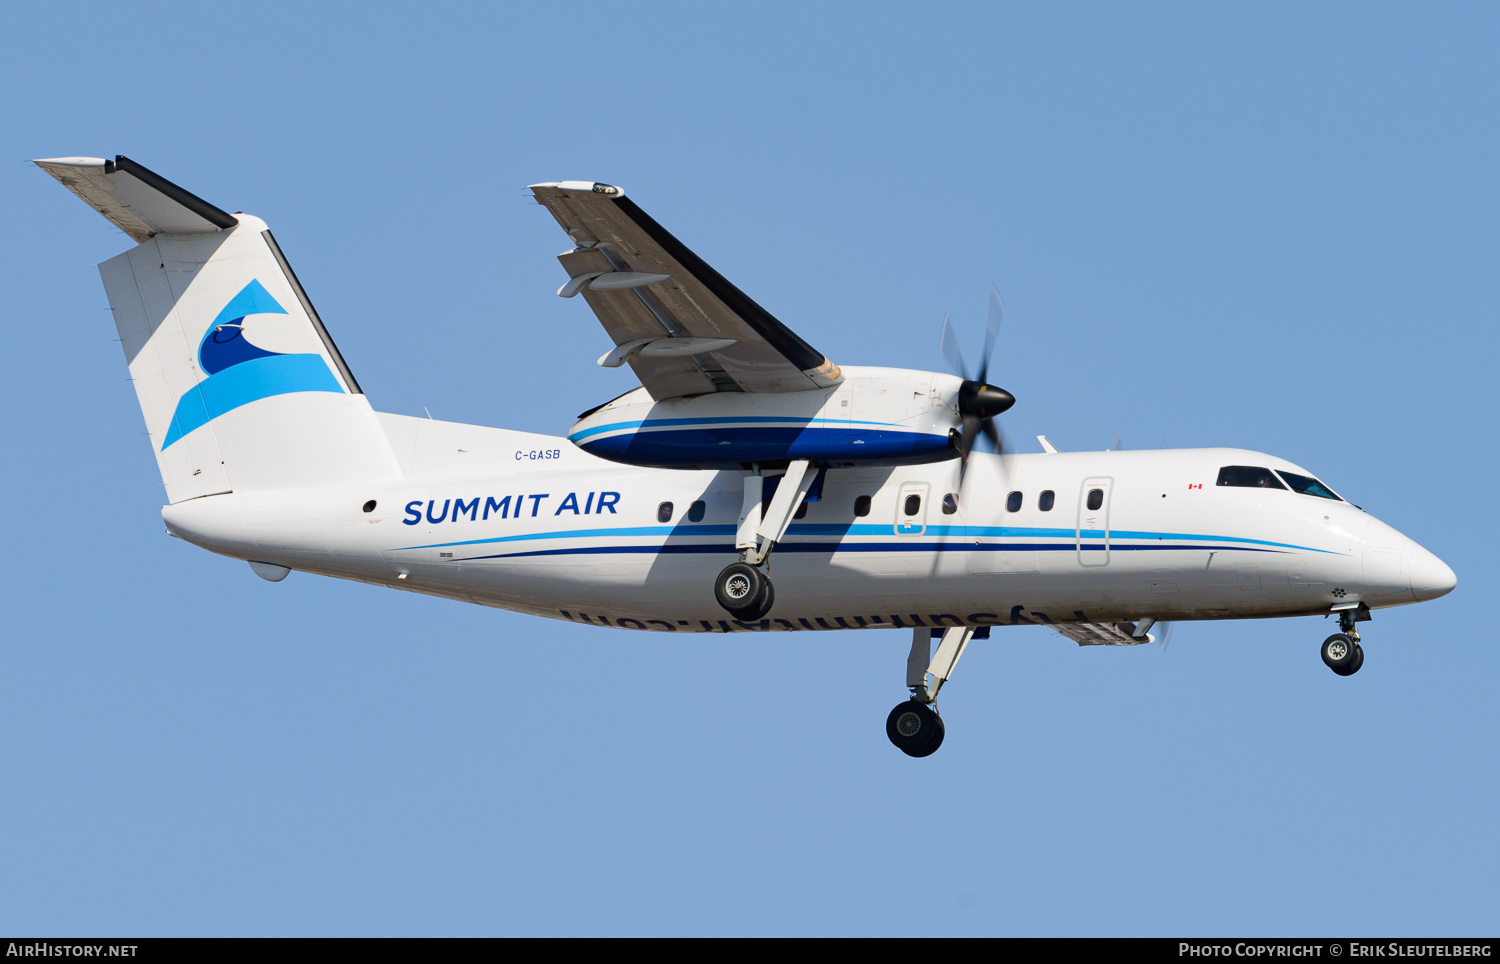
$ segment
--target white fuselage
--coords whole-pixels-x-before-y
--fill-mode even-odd
[[[1357,620],[1373,609],[1432,599],[1454,588],[1454,573],[1432,554],[1326,489],[1302,469],[1269,455],[1230,449],[970,456],[961,490],[959,459],[1016,399],[997,385],[933,372],[835,365],[703,262],[612,185],[571,180],[531,186],[576,245],[559,259],[570,276],[560,295],[584,294],[614,344],[601,364],[631,363],[643,386],[582,415],[567,439],[375,413],[264,221],[217,208],[123,156],[47,158],[36,163],[137,242],[99,267],[169,505],[162,512],[172,535],[247,562],[268,580],[301,570],[594,625],[673,632],[1083,623],[1072,638],[1126,644],[1144,640],[1149,621],[1339,613],[1347,631],[1323,657],[1335,671],[1358,671]],[[938,687],[972,633],[947,633],[930,665]],[[923,635],[916,633],[908,670],[920,678]],[[936,747],[925,738],[902,749],[920,756]],[[784,487],[754,476],[786,472]],[[734,613],[767,613],[753,622],[725,617]]]
[[[1452,571],[1416,543],[1347,502],[1282,490],[1217,486],[1221,466],[1250,465],[1308,474],[1282,459],[1234,448],[973,456],[956,512],[944,513],[944,495],[956,491],[958,462],[829,470],[818,501],[796,520],[769,560],[777,601],[766,619],[735,622],[714,601],[713,576],[738,557],[733,543],[742,505],[743,472],[638,468],[595,459],[563,438],[380,415],[403,466],[404,481],[217,495],[166,506],[162,513],[172,534],[224,555],[561,619],[621,628],[677,632],[820,629],[1230,618],[1328,613],[1333,606],[1361,601],[1373,610],[1440,596],[1452,586]],[[1086,505],[1093,490],[1103,492],[1098,510]],[[1021,492],[1019,510],[1006,507],[1011,492]],[[1041,508],[1041,493],[1053,492],[1051,509]]]

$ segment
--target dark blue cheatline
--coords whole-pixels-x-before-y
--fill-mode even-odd
[[[592,455],[623,463],[657,467],[732,467],[753,462],[770,462],[792,459],[809,459],[836,465],[876,462],[884,464],[916,464],[947,460],[955,456],[946,435],[806,422],[788,425],[685,426],[678,428],[654,429],[588,438],[589,432],[576,433],[569,438]]]

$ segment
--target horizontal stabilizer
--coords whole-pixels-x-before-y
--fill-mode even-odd
[[[35,160],[36,164],[85,201],[139,244],[158,235],[204,235],[234,227],[239,221],[231,215],[123,156],[118,156],[112,161],[100,158],[70,157]]]

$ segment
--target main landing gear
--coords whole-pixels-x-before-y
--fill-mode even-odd
[[[790,463],[776,488],[769,505],[762,510],[765,478],[757,466],[744,481],[744,498],[737,532],[736,547],[740,552],[741,560],[726,567],[715,580],[715,595],[719,604],[736,619],[747,621],[759,620],[769,613],[774,603],[775,595],[771,582],[762,567],[768,568],[768,560],[775,546],[784,536],[791,522],[817,480],[819,473],[808,460],[797,460]]]
[[[941,746],[945,736],[945,727],[936,709],[936,696],[949,677],[971,639],[976,637],[976,627],[949,627],[942,630],[919,628],[913,630],[913,641],[907,663],[907,685],[911,693],[911,698],[895,707],[888,716],[886,724],[887,735],[893,745],[908,755],[917,758],[929,756]],[[941,640],[935,655],[930,652],[933,637]],[[989,629],[985,627],[982,636],[987,637]]]
[[[1324,663],[1336,674],[1342,676],[1350,676],[1359,671],[1364,661],[1364,654],[1360,642],[1360,635],[1355,626],[1358,615],[1356,609],[1346,609],[1339,612],[1341,632],[1327,637],[1321,647],[1321,656]]]
[[[715,580],[715,596],[720,605],[738,620],[751,621],[760,619],[768,613],[774,603],[774,589],[768,577],[757,568],[745,562],[736,562],[725,568]]]

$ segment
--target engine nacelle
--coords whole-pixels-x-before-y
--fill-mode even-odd
[[[623,463],[652,467],[718,469],[807,458],[832,468],[869,464],[909,464],[941,461],[957,456],[949,437],[960,421],[956,402],[963,380],[944,374],[896,369],[843,366],[844,382],[831,389],[780,394],[722,393],[656,401],[642,387],[585,414],[572,428],[568,439],[592,455]]]

